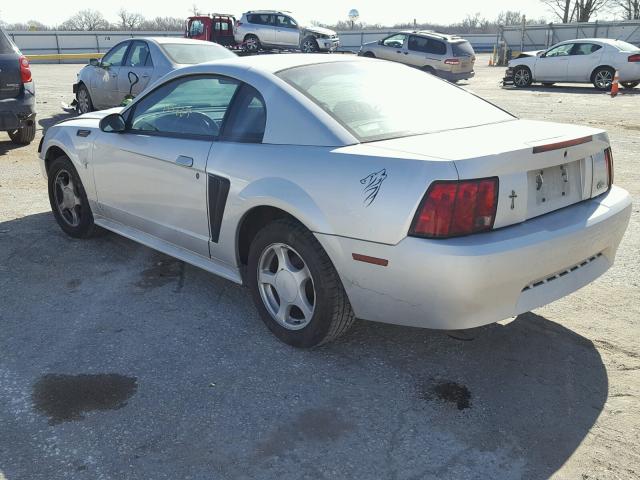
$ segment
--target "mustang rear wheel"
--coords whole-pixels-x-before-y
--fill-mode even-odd
[[[513,72],[513,77],[514,85],[519,88],[525,88],[531,86],[533,80],[532,77],[531,71],[528,67],[524,66],[516,66]]]
[[[76,170],[67,156],[60,156],[53,161],[48,170],[48,190],[51,207],[55,218],[62,230],[70,236],[76,238],[88,238],[94,235],[97,231],[84,187]]]
[[[303,348],[313,347],[335,339],[347,330],[354,322],[354,315],[339,277],[328,256],[312,233],[294,220],[282,219],[273,222],[265,227],[257,234],[250,247],[247,278],[254,302],[265,324],[282,341],[293,346]]]

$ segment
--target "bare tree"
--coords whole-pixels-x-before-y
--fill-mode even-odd
[[[172,17],[157,17],[153,19],[147,19],[143,22],[140,27],[142,30],[157,31],[179,31],[184,30],[185,26],[185,20],[180,18]]]
[[[137,30],[143,22],[144,18],[141,14],[137,13],[130,12],[124,9],[120,9],[117,14],[119,19],[119,26],[124,30]]]
[[[61,29],[68,30],[103,30],[109,28],[109,24],[103,16],[101,12],[87,9],[88,10],[82,10],[77,13],[61,24]]]
[[[623,0],[541,0],[541,2],[547,5],[551,11],[562,23],[579,22],[589,22],[594,15],[603,10],[611,6],[614,1],[625,1]]]
[[[615,3],[617,8],[622,11],[625,19],[629,20],[640,19],[640,0],[616,0]]]

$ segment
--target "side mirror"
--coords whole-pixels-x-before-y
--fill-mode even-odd
[[[98,59],[96,58],[91,58],[89,61],[89,65],[97,67],[100,63]]]
[[[383,40],[378,40],[377,44],[380,45],[384,44],[383,43]]]
[[[546,52],[538,52],[537,56],[541,58],[544,58],[546,56]]]
[[[123,133],[126,129],[126,123],[123,117],[118,113],[113,113],[101,119],[99,126],[100,130],[104,132],[111,133]]]

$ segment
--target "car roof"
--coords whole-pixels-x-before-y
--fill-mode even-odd
[[[346,54],[342,55],[312,54],[295,53],[290,54],[273,54],[248,56],[218,60],[211,62],[217,65],[226,65],[244,67],[249,69],[253,69],[268,73],[275,73],[279,71],[301,66],[328,63],[363,61],[370,60],[353,55]],[[206,66],[207,62],[199,65]]]
[[[435,31],[429,30],[404,30],[396,33],[412,34],[414,35],[425,36],[436,37],[443,40],[450,41],[466,41],[466,39],[457,35],[441,33]]]
[[[159,45],[168,44],[192,44],[213,43],[200,40],[192,39],[180,37],[166,36],[161,37],[135,37],[134,39],[144,40],[149,41],[155,43]]]

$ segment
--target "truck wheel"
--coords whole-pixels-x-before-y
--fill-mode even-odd
[[[48,190],[50,203],[55,219],[63,231],[68,235],[75,238],[90,238],[100,231],[94,223],[93,215],[81,180],[71,161],[66,155],[62,155],[52,162],[47,172]]]
[[[513,71],[513,81],[515,86],[519,88],[525,88],[531,86],[533,81],[531,71],[528,67],[524,66],[516,66]]]
[[[316,38],[312,36],[308,36],[303,39],[301,46],[301,51],[304,53],[312,53],[317,52],[319,48],[318,45]]]
[[[592,81],[594,86],[597,90],[606,91],[610,90],[612,85],[613,79],[615,75],[615,71],[609,67],[600,67],[595,70],[592,77]]]
[[[36,131],[35,118],[30,120],[30,124],[13,131],[8,132],[10,138],[13,143],[21,145],[26,145],[30,143],[34,140]]]
[[[90,95],[88,90],[84,84],[81,84],[78,89],[76,96],[77,106],[77,112],[80,114],[85,114],[93,111],[94,109]]]
[[[354,315],[340,279],[330,259],[314,235],[302,225],[291,219],[280,219],[269,224],[258,232],[251,245],[249,253],[247,278],[254,302],[265,324],[283,342],[298,348],[309,348],[331,341],[345,332],[354,323]]]
[[[258,52],[261,48],[260,42],[257,36],[249,34],[245,38],[243,44],[243,49],[247,52],[253,53]]]

